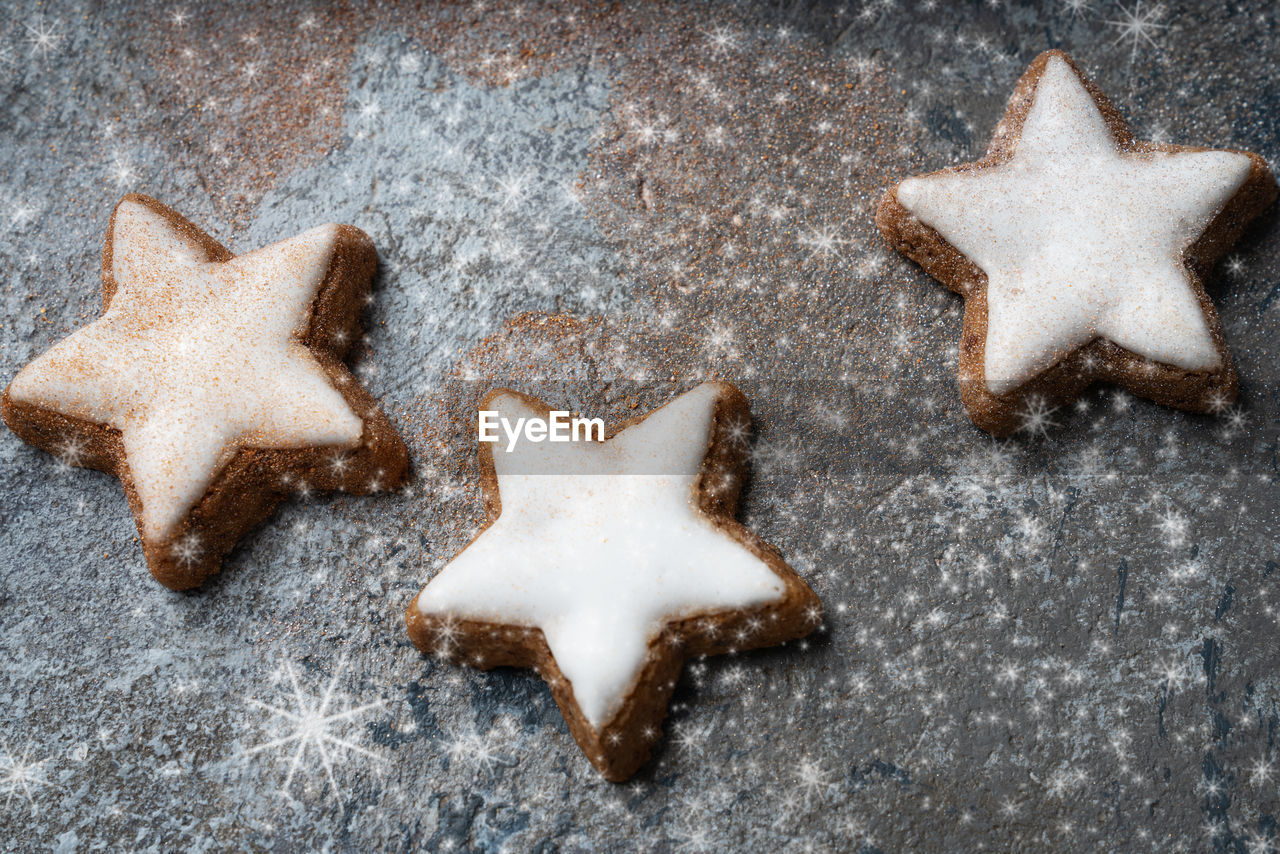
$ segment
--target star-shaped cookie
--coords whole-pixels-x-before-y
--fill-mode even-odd
[[[962,400],[975,424],[996,435],[1009,434],[1025,424],[1028,416],[1073,398],[1094,381],[1109,381],[1162,404],[1199,412],[1221,409],[1235,399],[1238,382],[1217,316],[1201,282],[1213,264],[1277,195],[1276,183],[1264,160],[1253,153],[1138,142],[1113,105],[1064,53],[1053,50],[1038,56],[1020,80],[983,160],[902,181],[885,194],[876,221],[888,242],[966,300],[959,368]]]
[[[649,757],[685,658],[774,645],[809,633],[820,621],[820,604],[812,591],[775,551],[733,519],[743,474],[749,414],[745,397],[731,385],[709,381],[644,417],[622,424],[606,441],[504,445],[481,444],[483,483],[489,519],[485,530],[417,594],[406,615],[410,637],[421,650],[485,669],[498,666],[532,667],[548,682],[570,730],[593,765],[609,780],[626,780]],[[548,417],[547,405],[512,390],[491,391],[481,406],[508,419]]]
[[[18,436],[72,464],[114,473],[124,485],[152,574],[173,590],[194,587],[219,570],[225,553],[291,491],[332,490],[366,493],[398,485],[407,476],[406,446],[377,405],[343,365],[342,358],[359,333],[359,318],[377,261],[369,236],[352,226],[326,225],[238,257],[177,213],[151,197],[130,194],[113,211],[103,252],[103,315],[24,366],[0,398],[2,419]]]

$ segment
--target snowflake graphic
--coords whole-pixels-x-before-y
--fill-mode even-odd
[[[15,796],[20,796],[26,799],[34,812],[38,812],[35,802],[35,792],[41,788],[53,785],[45,776],[45,765],[51,760],[47,758],[33,762],[30,758],[30,744],[25,748],[20,757],[16,756],[4,742],[0,742],[0,794],[5,794],[5,804],[7,808]]]
[[[1045,438],[1059,424],[1051,417],[1056,410],[1039,396],[1028,397],[1020,414],[1021,422],[1018,430],[1033,438]]]
[[[1092,10],[1092,4],[1091,0],[1060,0],[1060,4],[1062,9],[1073,17],[1080,17]]]
[[[452,763],[459,763],[491,776],[497,767],[512,767],[517,763],[513,757],[503,752],[501,748],[512,743],[518,735],[518,729],[511,719],[503,719],[486,734],[482,734],[473,727],[467,728],[459,733],[444,746],[444,751]]]
[[[250,756],[265,752],[276,753],[282,761],[287,757],[288,771],[281,787],[282,794],[290,800],[293,782],[298,773],[311,774],[322,770],[330,793],[334,801],[340,801],[341,795],[334,771],[335,759],[341,755],[352,754],[382,763],[384,757],[355,743],[343,733],[356,718],[385,704],[381,701],[354,706],[337,691],[338,681],[345,666],[345,657],[339,663],[322,694],[314,696],[304,689],[291,662],[286,661],[275,675],[278,681],[287,681],[289,689],[285,704],[276,705],[252,698],[247,701],[253,707],[270,713],[272,726],[284,733],[248,750]]]
[[[1159,23],[1165,12],[1163,4],[1148,5],[1138,0],[1133,7],[1120,7],[1120,18],[1105,22],[1117,32],[1116,44],[1123,43],[1128,44],[1131,50],[1130,61],[1134,61],[1141,46],[1158,47],[1154,37],[1159,30],[1167,29],[1167,25]]]
[[[32,55],[38,55],[43,59],[47,59],[50,54],[56,52],[62,43],[63,36],[57,24],[48,24],[42,16],[40,16],[32,23],[23,25],[26,31],[26,41],[30,46]]]

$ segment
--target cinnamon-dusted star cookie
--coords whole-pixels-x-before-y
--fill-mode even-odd
[[[606,441],[553,443],[482,444],[480,453],[489,519],[484,531],[418,594],[406,614],[410,637],[421,650],[486,669],[505,665],[535,668],[548,682],[570,730],[593,765],[609,780],[626,780],[648,757],[685,658],[777,644],[810,633],[820,621],[820,605],[814,593],[774,550],[733,519],[742,480],[749,413],[746,399],[734,386],[709,381],[644,417],[623,424]],[[515,391],[495,390],[481,406],[507,420],[548,418],[548,406]]]
[[[1019,81],[984,159],[901,182],[883,197],[876,221],[889,242],[966,300],[960,352],[960,387],[965,405],[976,425],[999,436],[1016,430],[1027,413],[1069,400],[1095,380],[1109,381],[1163,404],[1201,412],[1223,407],[1235,398],[1238,380],[1216,314],[1200,280],[1250,221],[1277,197],[1276,183],[1264,160],[1253,153],[1137,142],[1116,109],[1063,52],[1050,51],[1038,57]]]
[[[191,588],[219,570],[223,556],[290,491],[313,489],[367,493],[399,484],[407,474],[406,446],[377,405],[342,364],[342,357],[359,333],[359,319],[377,261],[369,236],[349,225],[327,225],[237,257],[176,212],[152,198],[129,194],[118,204],[109,223],[103,254],[103,315],[25,366],[4,391],[0,406],[4,422],[24,440],[73,464],[113,472],[124,486],[153,576],[172,589]]]

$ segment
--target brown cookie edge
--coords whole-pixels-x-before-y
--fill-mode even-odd
[[[354,448],[322,446],[288,449],[241,447],[214,478],[203,496],[163,540],[149,540],[143,532],[141,509],[118,430],[36,405],[13,400],[7,387],[0,397],[0,417],[18,437],[34,446],[58,456],[71,441],[83,445],[79,461],[69,464],[106,471],[120,479],[133,514],[149,569],[158,582],[173,590],[193,589],[221,570],[223,559],[239,540],[271,514],[278,502],[304,485],[318,491],[345,491],[360,495],[401,486],[408,477],[408,452],[403,440],[367,390],[352,375],[341,360],[360,333],[360,318],[376,267],[376,252],[370,238],[356,227],[341,225],[338,230],[331,262],[311,307],[307,328],[299,337],[364,424],[361,439]],[[172,208],[146,195],[129,193],[118,202],[110,218],[102,255],[102,310],[104,314],[117,289],[112,272],[114,225],[117,211],[126,201],[146,205],[204,250],[212,261],[225,262],[236,256]],[[336,454],[345,460],[341,474],[332,467]]]
[[[1160,404],[1199,413],[1216,411],[1236,399],[1239,380],[1214,306],[1202,282],[1216,261],[1235,243],[1249,223],[1277,198],[1277,185],[1264,159],[1252,152],[1150,143],[1136,140],[1117,108],[1064,51],[1052,50],[1040,54],[1022,75],[995,130],[987,154],[979,160],[920,176],[977,171],[1005,163],[1013,156],[1040,79],[1051,58],[1062,58],[1079,78],[1101,112],[1120,150],[1127,153],[1162,152],[1231,151],[1251,159],[1250,175],[1182,255],[1183,268],[1212,335],[1222,365],[1215,371],[1191,371],[1149,360],[1100,337],[1063,355],[1057,362],[1016,389],[999,395],[990,392],[985,378],[986,300],[987,276],[935,230],[916,218],[897,201],[897,183],[884,194],[876,212],[877,228],[892,247],[920,265],[932,277],[962,296],[965,306],[960,345],[959,380],[962,401],[974,424],[999,438],[1021,429],[1025,414],[1034,403],[1051,409],[1071,401],[1096,381],[1107,381]]]
[[[571,733],[592,765],[610,782],[626,781],[648,760],[659,738],[671,695],[687,658],[773,646],[809,634],[821,622],[821,605],[816,595],[774,548],[733,519],[745,474],[748,443],[734,440],[735,427],[750,422],[748,399],[730,383],[717,382],[720,394],[715,407],[707,448],[692,499],[710,522],[748,548],[774,571],[786,586],[782,599],[755,608],[700,614],[667,624],[651,643],[649,660],[624,697],[619,712],[598,732],[587,722],[573,695],[572,687],[558,668],[539,628],[428,616],[418,611],[416,594],[405,613],[410,639],[423,653],[484,669],[500,666],[532,667],[547,683]],[[490,444],[479,443],[486,520],[472,544],[499,518],[501,506]],[[514,395],[545,417],[553,408],[537,398],[509,389],[495,389],[484,396],[481,409],[498,395]],[[614,424],[606,428],[606,440],[661,410],[661,406],[644,415]]]

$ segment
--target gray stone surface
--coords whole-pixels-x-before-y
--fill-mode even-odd
[[[622,9],[598,24],[588,9],[382,11],[377,21],[347,20],[325,5],[272,10],[17,3],[0,24],[0,378],[97,313],[101,233],[117,196],[133,189],[159,196],[240,252],[329,220],[356,224],[374,236],[383,264],[355,365],[410,442],[416,477],[405,494],[290,501],[231,555],[223,574],[197,593],[171,594],[149,578],[118,483],[104,475],[70,468],[0,433],[0,847],[9,850],[457,850],[1270,851],[1280,844],[1280,624],[1277,463],[1280,242],[1273,213],[1248,236],[1211,285],[1245,387],[1239,405],[1216,419],[1187,416],[1101,388],[1047,429],[996,443],[967,423],[953,386],[960,303],[878,242],[869,216],[878,179],[977,156],[1022,67],[1048,46],[1071,50],[1146,136],[1280,153],[1280,71],[1274,66],[1280,23],[1272,4],[1097,3],[690,6],[662,27],[657,13]],[[826,627],[806,643],[690,664],[655,760],[627,786],[602,782],[579,754],[544,686],[531,673],[458,669],[421,656],[408,642],[400,615],[415,591],[469,539],[482,517],[466,413],[489,384],[509,384],[616,419],[712,373],[743,387],[756,411],[755,470],[741,516],[807,576],[826,605]],[[310,138],[269,177],[219,163],[165,49],[192,46],[224,77],[215,122],[231,126],[293,107],[254,99],[271,81],[280,40],[318,38],[333,48],[341,118],[327,147]],[[501,39],[485,63],[492,31],[541,32],[583,26],[574,50],[522,52]],[[254,162],[294,142],[256,136],[225,149]],[[824,115],[822,81],[848,80],[850,96]]]

